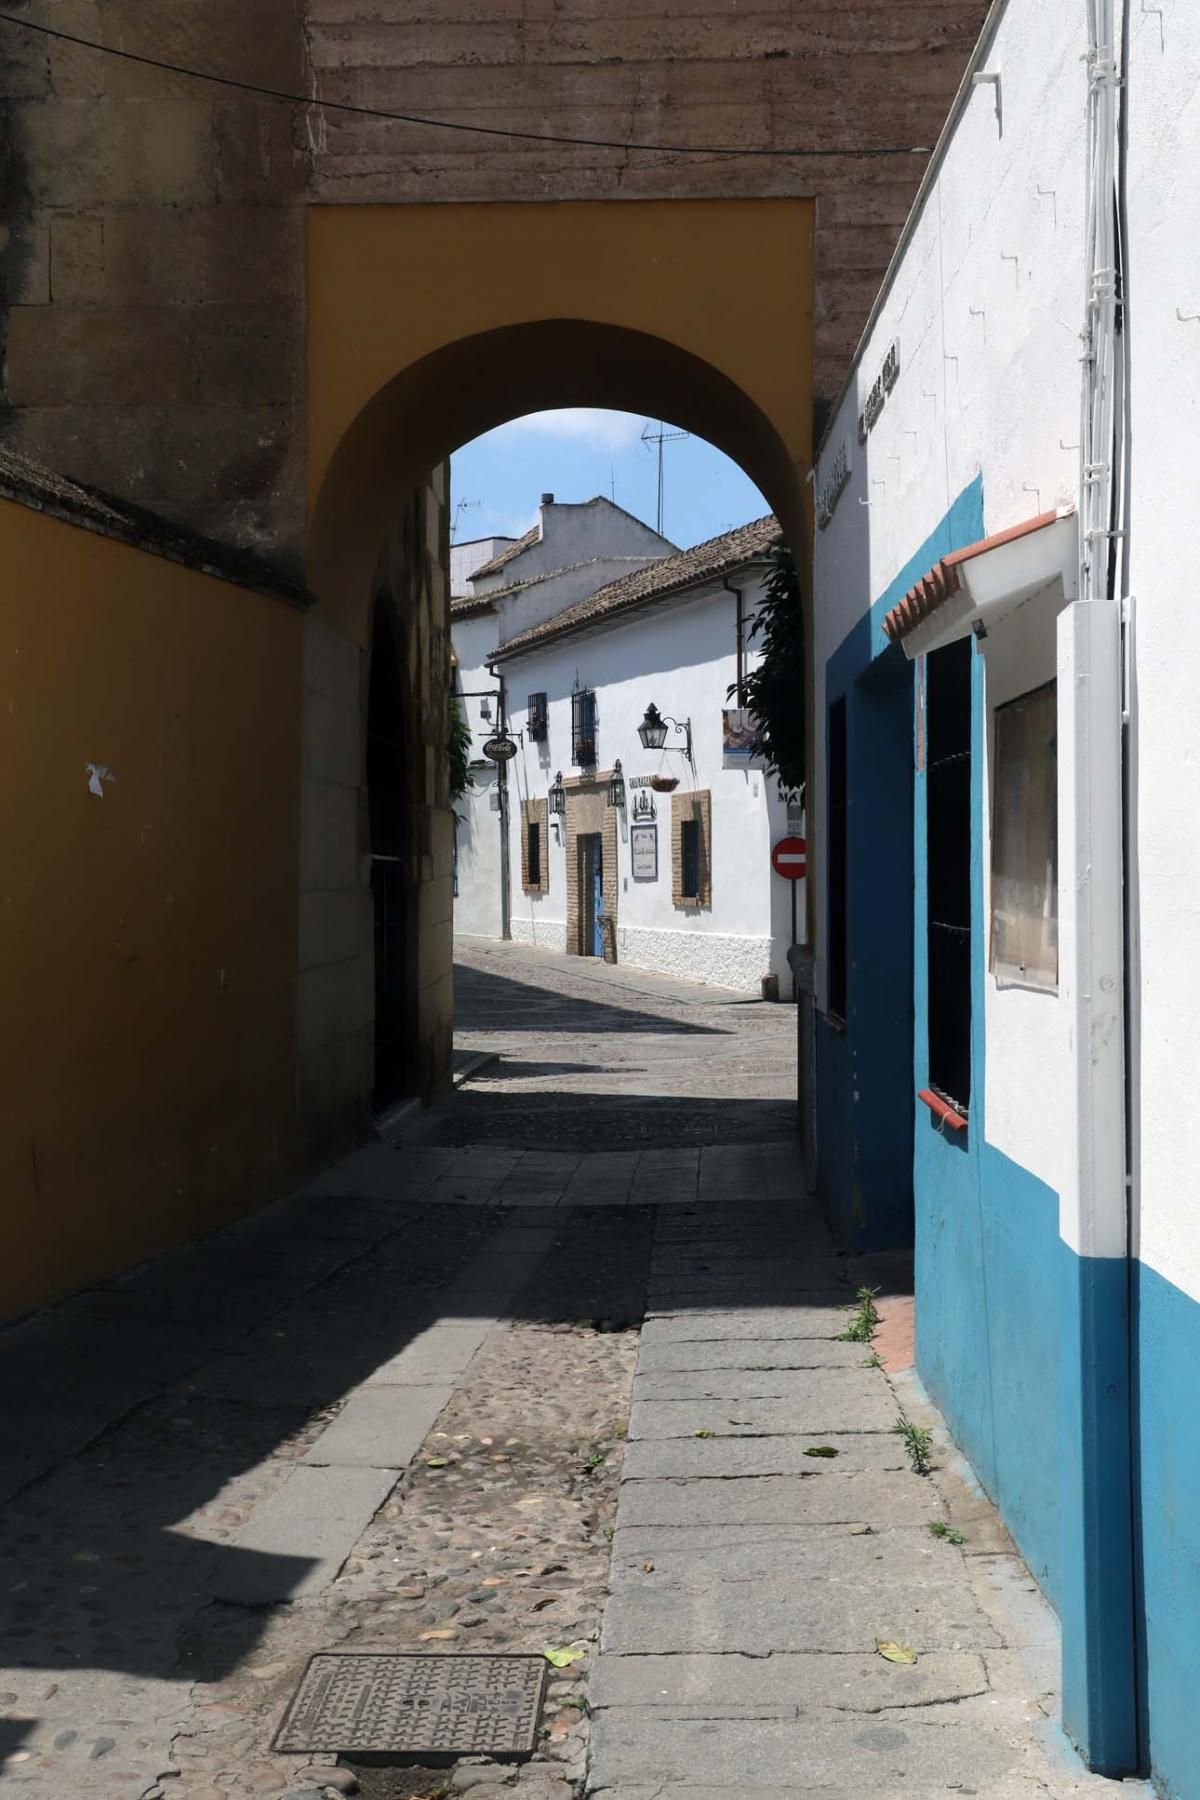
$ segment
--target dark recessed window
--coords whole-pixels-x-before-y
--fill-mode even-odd
[[[548,735],[548,707],[547,694],[543,692],[529,695],[527,709],[527,734],[532,742],[545,742]]]
[[[680,859],[681,897],[685,899],[699,899],[701,874],[701,823],[696,818],[682,821],[680,829]]]
[[[593,690],[578,690],[572,696],[572,758],[576,765],[590,765],[596,762],[596,698]]]
[[[848,783],[846,698],[842,696],[830,706],[828,732],[828,1011],[842,1020],[847,1016],[847,931]]]
[[[928,1035],[930,1088],[965,1114],[969,1104],[971,1077],[971,818],[972,642],[968,638],[929,655],[926,660],[928,949]]]
[[[527,828],[527,886],[533,889],[541,886],[541,828],[539,822],[529,822]]]

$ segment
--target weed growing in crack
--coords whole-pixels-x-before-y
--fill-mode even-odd
[[[892,1428],[894,1434],[902,1437],[910,1465],[914,1473],[923,1476],[928,1474],[932,1467],[931,1455],[933,1442],[931,1431],[914,1423],[902,1414]]]
[[[839,1341],[862,1343],[870,1343],[881,1318],[874,1304],[879,1288],[862,1287],[857,1292],[857,1306],[852,1313],[847,1327],[840,1336]]]
[[[965,1534],[960,1530],[941,1520],[934,1520],[927,1523],[927,1530],[931,1536],[958,1546],[965,1544],[967,1540]]]
[[[883,1369],[884,1365],[878,1353],[874,1352],[864,1361],[863,1368]]]

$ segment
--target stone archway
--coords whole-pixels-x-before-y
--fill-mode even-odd
[[[415,1030],[429,1067],[420,1089],[431,1098],[448,1078],[452,1000],[452,821],[444,779],[444,696],[449,678],[445,461],[458,445],[521,413],[582,404],[653,413],[711,441],[738,462],[766,496],[806,566],[812,399],[812,201],[633,201],[512,205],[313,207],[308,216],[308,575],[318,605],[309,623],[306,695],[304,817],[311,822],[301,882],[318,867],[322,886],[300,897],[310,916],[361,911],[366,826],[359,794],[355,853],[349,854],[354,797],[345,784],[333,803],[323,762],[321,696],[330,672],[360,695],[381,546],[393,541],[398,514],[407,521],[405,552],[417,578],[389,557],[394,583],[405,589],[410,681],[422,690],[424,766],[415,827],[422,849],[414,875],[419,997]],[[346,981],[360,996],[374,991],[369,954],[359,947],[355,969],[310,962],[299,971],[300,1104],[310,1146],[339,1136],[371,1090],[364,1069],[338,1045],[364,1023],[340,1009]],[[339,838],[339,869],[320,854],[322,833]]]

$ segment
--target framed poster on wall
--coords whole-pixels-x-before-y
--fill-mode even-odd
[[[658,881],[657,823],[641,823],[632,825],[630,831],[631,865],[634,881]]]

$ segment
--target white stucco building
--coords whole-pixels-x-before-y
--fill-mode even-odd
[[[542,495],[535,524],[519,538],[489,537],[454,545],[451,551],[451,622],[456,668],[456,687],[472,737],[473,788],[457,806],[455,926],[459,934],[508,937],[513,887],[506,851],[511,774],[484,758],[481,747],[501,723],[497,682],[487,662],[499,643],[575,602],[606,583],[674,553],[674,544],[601,495],[582,503],[562,503],[549,493]]]
[[[916,1241],[918,1369],[1063,1622],[1063,1724],[1092,1766],[1112,1775],[1148,1771],[1162,1794],[1199,1796],[1200,1424],[1200,1210],[1195,1201],[1200,1122],[1188,1085],[1200,1053],[1199,846],[1191,820],[1200,735],[1190,643],[1195,604],[1191,549],[1200,448],[1200,8],[1134,0],[996,0],[818,454],[815,582],[818,757],[812,781],[818,885],[819,1188],[842,1234],[865,1245]]]
[[[768,517],[599,587],[518,631],[503,631],[489,663],[504,686],[508,719],[521,749],[509,768],[510,933],[520,941],[754,992],[773,974],[787,998],[793,899],[803,920],[803,886],[772,874],[770,848],[788,829],[788,803],[748,748],[734,688],[756,657],[752,628],[778,527]],[[651,707],[670,722],[662,749],[645,749],[638,733]]]

